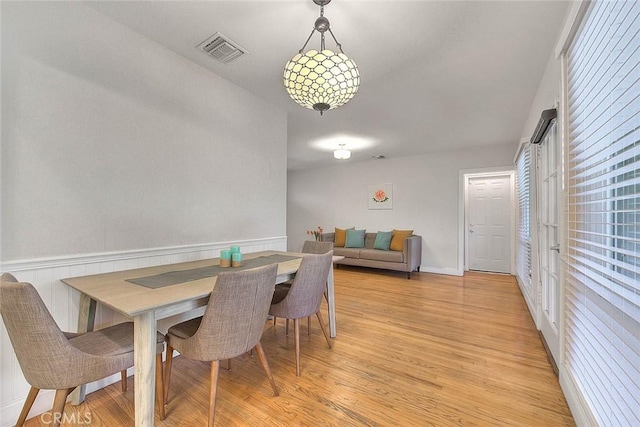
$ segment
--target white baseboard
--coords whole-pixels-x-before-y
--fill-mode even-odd
[[[51,411],[55,394],[55,390],[41,390],[38,395],[27,417],[27,419],[43,415],[42,424],[49,424],[49,414],[42,415],[45,413]],[[14,426],[18,418],[24,404],[24,398],[20,398],[0,407],[0,427],[9,427]],[[120,374],[116,374],[109,377],[87,385],[86,392],[88,394],[98,390],[116,382],[120,382]],[[76,414],[82,419],[90,419],[91,415],[81,414]],[[71,418],[72,414],[66,414]]]
[[[242,252],[247,253],[269,250],[287,251],[287,236],[237,241],[220,242],[159,248],[58,257],[8,261],[0,266],[0,272],[11,272],[21,281],[32,283],[38,291],[60,328],[65,331],[76,331],[79,306],[79,293],[61,282],[62,278],[102,273],[217,257],[220,251],[232,245],[240,246]],[[3,322],[0,322],[0,378],[0,396],[4,396],[0,407],[0,427],[13,426],[19,415],[30,387],[25,381],[14,353]],[[108,326],[125,320],[124,316],[98,304],[95,322],[98,328]],[[31,417],[50,410],[53,402],[54,391],[41,390],[30,412]],[[113,376],[87,385],[88,394],[119,380],[119,375]],[[158,330],[165,330],[174,318],[159,321]],[[176,321],[181,321],[198,313],[199,309],[191,313],[185,313]]]
[[[18,418],[24,403],[24,399],[16,399],[0,406],[0,427],[7,427],[14,426]],[[55,392],[52,390],[41,390],[36,399],[28,416],[29,419],[47,411],[51,410]]]
[[[538,330],[540,329],[539,325],[538,325],[537,312],[534,301],[531,299],[531,295],[527,291],[525,286],[517,275],[515,275],[517,283],[522,295],[524,300],[527,305],[530,314],[533,321],[535,325]]]
[[[565,366],[561,365],[559,368],[559,379],[560,385],[575,422],[578,427],[595,427],[599,425],[596,420],[569,372],[567,371]]]
[[[420,265],[420,272],[432,273],[437,274],[448,275],[459,276],[463,276],[463,272],[456,268],[448,268],[430,267],[422,265],[421,267]]]

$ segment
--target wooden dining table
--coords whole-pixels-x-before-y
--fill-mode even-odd
[[[158,266],[62,279],[62,282],[81,292],[78,326],[78,332],[92,331],[94,326],[96,305],[99,303],[134,320],[134,349],[135,423],[137,427],[154,425],[154,407],[156,338],[157,320],[187,312],[206,305],[216,280],[216,275],[198,278],[201,272],[218,272],[219,258],[215,258]],[[263,264],[272,260],[278,264],[276,284],[291,280],[295,275],[305,254],[294,252],[272,251],[264,251],[244,254],[245,266],[259,261]],[[328,313],[331,337],[336,337],[335,303],[333,269],[331,267],[327,284]],[[74,394],[73,403],[77,404],[84,400],[84,385]],[[223,271],[235,271],[230,266]],[[334,257],[334,262],[343,257]],[[184,275],[190,276],[185,282]]]

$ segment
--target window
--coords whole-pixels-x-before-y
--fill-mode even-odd
[[[567,158],[568,162],[568,261],[565,301],[565,368],[581,391],[597,423],[601,425],[640,425],[640,291],[640,39],[640,1],[595,1],[589,5],[578,32],[567,51],[569,135]]]
[[[518,206],[517,233],[516,260],[516,273],[521,286],[529,295],[529,297],[533,297],[533,292],[531,284],[531,248],[530,207],[531,187],[530,183],[531,165],[531,155],[529,143],[522,147],[516,161],[516,182]]]
[[[640,170],[638,166],[640,162],[640,141],[636,141],[623,149],[625,151],[633,151],[636,155],[626,156],[624,152],[616,153],[615,157],[625,159],[612,168],[622,172],[611,179],[614,187],[612,191],[613,209],[612,219],[614,226],[612,231],[614,236],[613,245],[617,250],[612,255],[615,259],[615,272],[633,279],[640,269],[640,247],[638,243],[640,239]],[[630,164],[632,168],[627,168]]]

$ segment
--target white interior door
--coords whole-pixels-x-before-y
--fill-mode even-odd
[[[541,306],[540,329],[550,352],[555,361],[559,363],[559,315],[560,287],[559,282],[560,270],[559,221],[558,202],[560,173],[558,162],[558,148],[557,128],[554,121],[539,147],[537,163],[538,169],[538,185],[539,251],[540,302]]]
[[[511,235],[512,201],[511,176],[507,175],[500,176],[474,177],[468,179],[467,190],[467,215],[468,269],[494,272],[511,273]]]

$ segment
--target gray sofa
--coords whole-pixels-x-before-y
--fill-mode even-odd
[[[335,263],[339,264],[366,267],[393,270],[407,273],[407,278],[410,279],[410,273],[414,271],[419,271],[421,260],[422,238],[418,235],[413,235],[405,239],[402,252],[398,251],[387,251],[373,248],[377,233],[365,233],[365,244],[364,248],[356,248],[334,247],[334,255],[345,256],[342,260]],[[320,240],[334,242],[335,240],[335,233],[324,233],[320,235]]]

